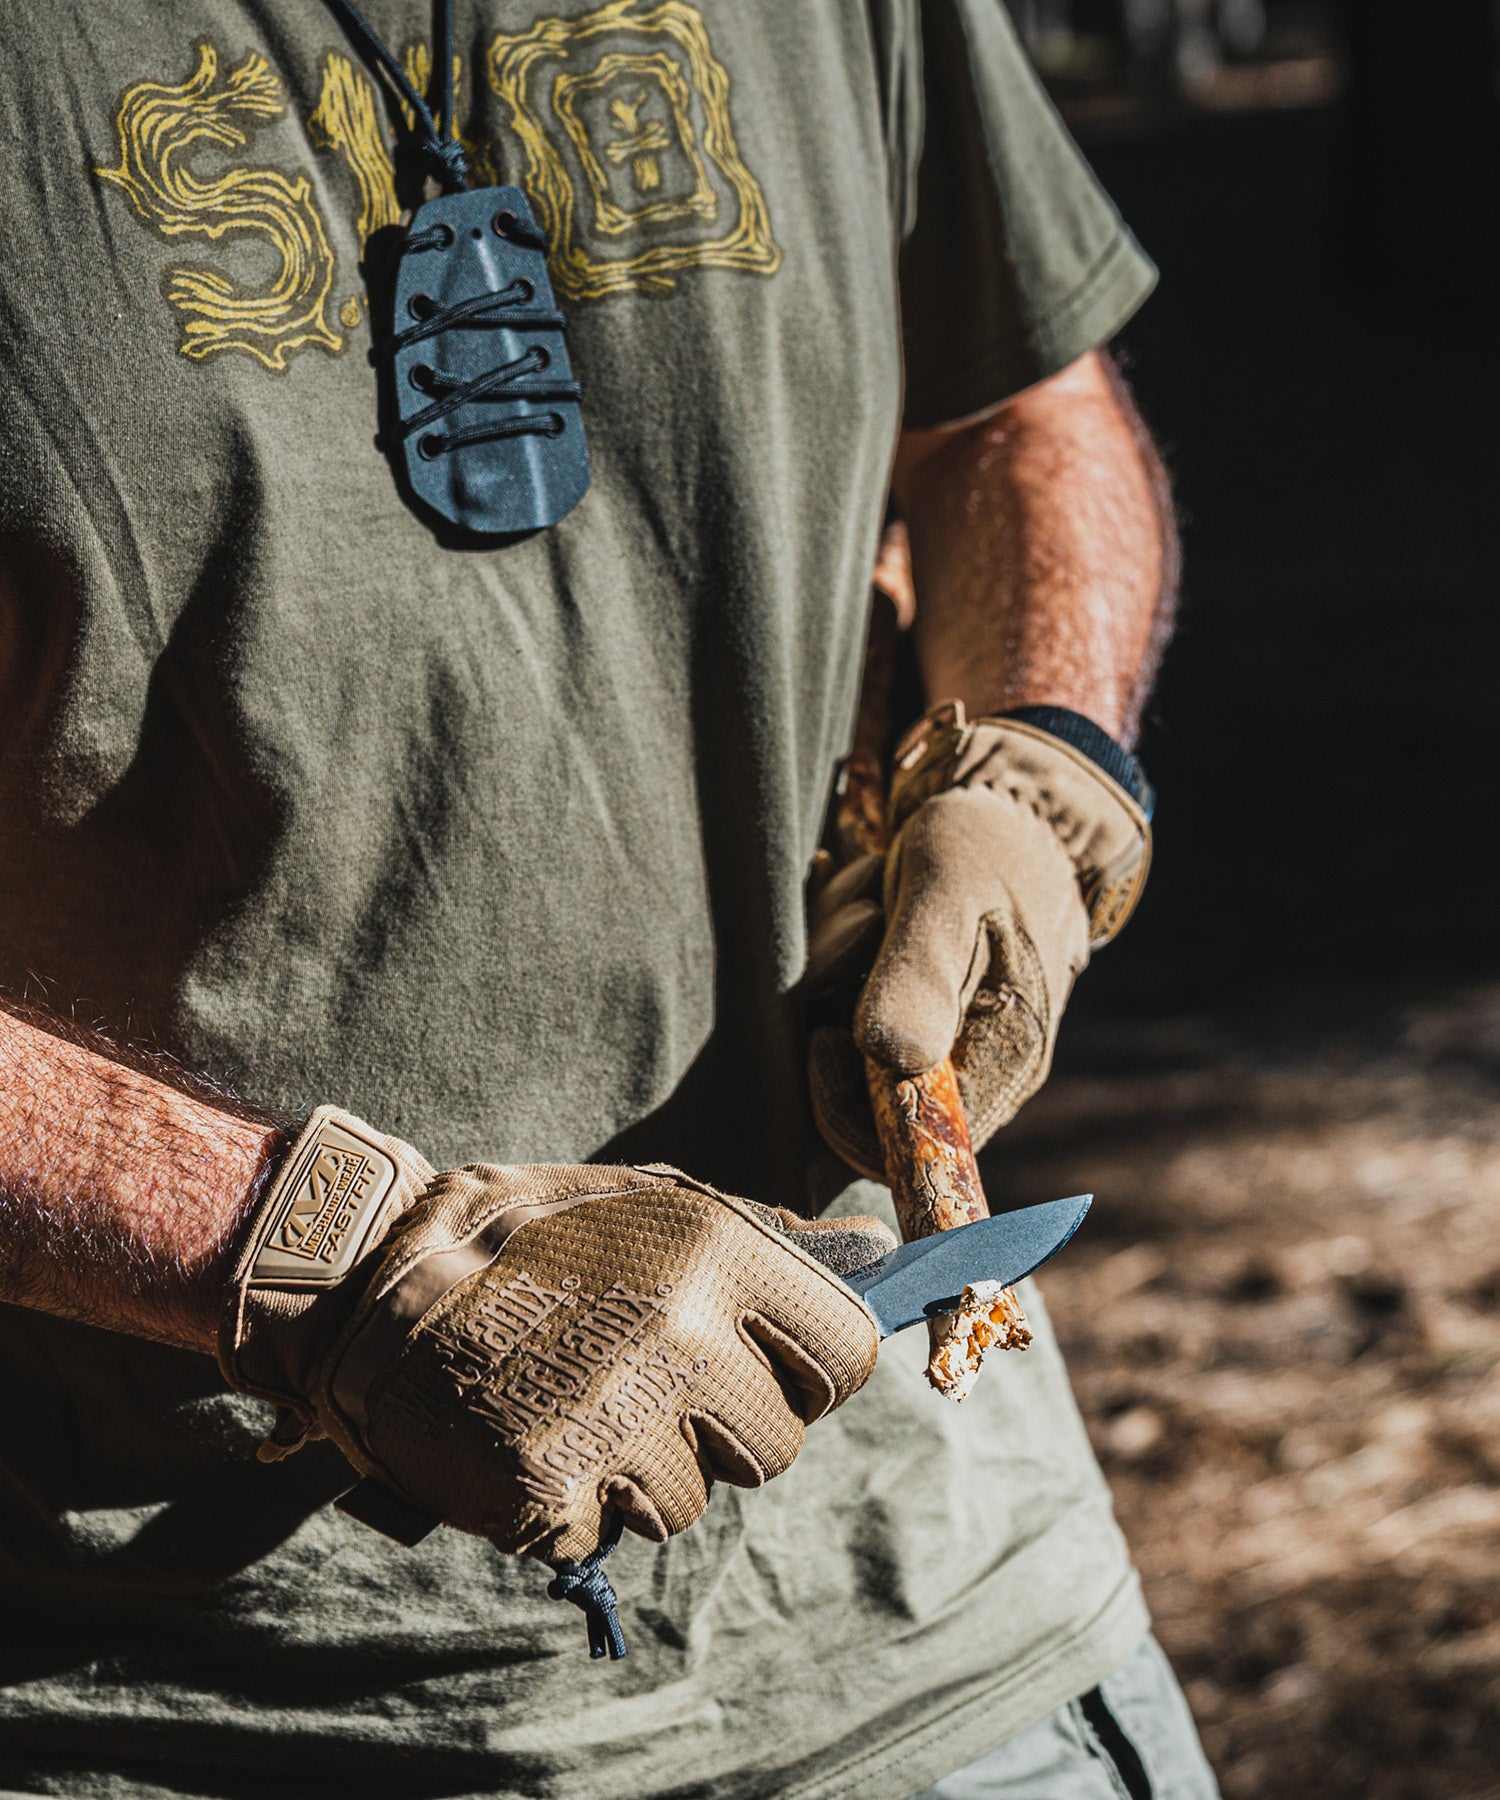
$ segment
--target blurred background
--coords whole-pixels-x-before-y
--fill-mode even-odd
[[[1059,107],[1163,277],[1122,344],[1128,374],[1174,470],[1187,548],[1183,614],[1141,745],[1159,800],[1153,881],[1130,931],[1085,974],[1065,1022],[1056,1077],[985,1158],[995,1199],[1014,1204],[1091,1187],[1100,1198],[1087,1232],[1043,1281],[1164,1641],[1183,1675],[1227,1796],[1461,1800],[1500,1795],[1500,976],[1490,842],[1500,734],[1500,463],[1493,414],[1500,391],[1500,37],[1494,0],[1351,0],[1347,8],[1278,0],[1011,0]]]

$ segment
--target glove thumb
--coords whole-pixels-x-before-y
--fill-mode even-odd
[[[858,1215],[811,1221],[785,1208],[772,1208],[755,1201],[740,1201],[765,1222],[834,1274],[844,1278],[876,1261],[897,1247],[898,1240],[884,1221],[871,1216]]]
[[[924,803],[902,829],[887,863],[885,902],[887,923],[883,944],[855,1011],[854,1036],[864,1054],[906,1076],[932,1068],[953,1050],[968,999],[983,971],[981,918],[994,903],[994,880],[984,881],[974,855],[976,840],[984,842],[987,812],[1002,803],[983,790],[952,790]]]

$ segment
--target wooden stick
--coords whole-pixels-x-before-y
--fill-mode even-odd
[[[951,1059],[915,1076],[904,1077],[867,1058],[867,1076],[876,1125],[886,1161],[887,1175],[904,1235],[909,1240],[974,1222],[989,1214]]]
[[[867,1057],[866,1074],[889,1187],[903,1238],[908,1241],[982,1219],[989,1213],[951,1058],[915,1076],[904,1077]],[[874,594],[862,689],[852,750],[845,764],[836,819],[836,834],[845,860],[862,853],[883,853],[887,845],[884,759],[899,622],[895,601],[877,585]],[[928,1380],[948,1397],[961,1400],[969,1390],[986,1344],[976,1338],[974,1319],[966,1312],[931,1320]],[[996,1333],[993,1341],[1023,1347],[1030,1337],[1019,1304],[1007,1289],[992,1309],[1010,1322],[1009,1331]]]

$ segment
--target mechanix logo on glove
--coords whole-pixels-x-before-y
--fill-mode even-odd
[[[416,1432],[431,1439],[453,1426],[455,1415],[468,1410],[491,1425],[499,1436],[521,1441],[557,1420],[563,1427],[541,1460],[522,1453],[516,1480],[529,1496],[547,1506],[566,1504],[577,1485],[623,1448],[707,1369],[703,1358],[688,1367],[663,1344],[647,1351],[641,1340],[668,1318],[674,1287],[665,1281],[646,1294],[615,1281],[601,1294],[587,1291],[577,1276],[567,1276],[554,1288],[543,1287],[524,1269],[499,1287],[485,1286],[473,1306],[430,1332],[430,1358],[403,1363],[385,1391],[384,1405],[407,1418]],[[613,1369],[616,1379],[590,1412],[587,1408],[600,1377]]]
[[[324,1284],[340,1279],[355,1262],[397,1177],[396,1165],[389,1157],[332,1126],[300,1157],[282,1188],[289,1197],[281,1211],[270,1216],[270,1226],[257,1266],[263,1278],[278,1271],[285,1281]]]

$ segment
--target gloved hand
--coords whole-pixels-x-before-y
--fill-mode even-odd
[[[229,1382],[284,1409],[262,1457],[285,1454],[310,1436],[329,1436],[353,1465],[404,1501],[507,1550],[563,1561],[585,1557],[599,1545],[604,1511],[652,1540],[686,1529],[703,1513],[712,1479],[752,1487],[785,1470],[799,1452],[804,1425],[849,1398],[874,1368],[878,1338],[873,1316],[826,1264],[851,1272],[894,1247],[890,1232],[875,1219],[810,1223],[716,1192],[664,1167],[472,1165],[438,1174],[412,1147],[327,1106],[314,1113],[258,1209],[236,1271],[220,1337],[220,1363]]]
[[[863,1055],[906,1075],[920,1073],[951,1053],[975,1149],[1006,1123],[1047,1078],[1063,1007],[1092,947],[1108,942],[1125,923],[1144,885],[1150,856],[1150,827],[1138,802],[1082,752],[1030,724],[1000,718],[966,722],[961,705],[947,702],[921,719],[898,748],[889,804],[891,839],[886,857],[866,856],[828,877],[813,895],[807,985],[818,1024],[809,1037],[809,1071],[814,1112],[826,1142],[852,1167],[881,1180],[883,1161],[868,1098]],[[825,1022],[841,1008],[845,1019],[851,1026]]]

